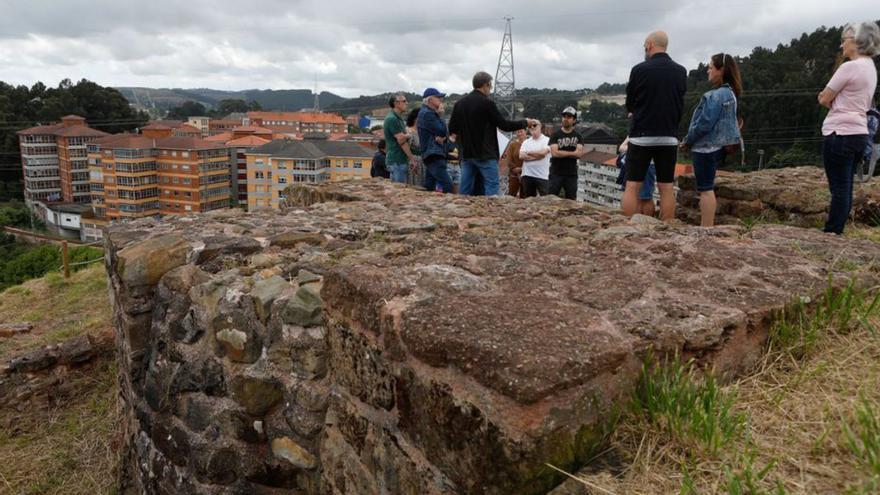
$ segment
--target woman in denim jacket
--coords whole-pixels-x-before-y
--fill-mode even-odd
[[[715,88],[704,94],[694,113],[686,136],[681,145],[682,150],[691,152],[697,187],[700,197],[701,227],[713,227],[715,218],[716,204],[714,185],[716,172],[725,154],[725,146],[740,143],[741,139],[737,118],[737,100],[742,91],[742,83],[738,66],[732,55],[721,53],[712,56],[709,62],[707,72],[709,81]]]

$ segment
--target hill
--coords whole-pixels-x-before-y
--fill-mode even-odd
[[[160,110],[167,110],[179,106],[188,101],[194,101],[202,104],[209,108],[215,108],[221,100],[242,100],[247,102],[256,101],[263,108],[267,110],[299,110],[303,108],[312,108],[314,99],[314,92],[305,89],[267,90],[254,89],[238,91],[225,91],[206,88],[185,89],[173,88],[118,87],[117,89],[130,103],[148,108],[156,108]],[[344,98],[329,92],[321,92],[320,96],[322,107],[341,102]]]

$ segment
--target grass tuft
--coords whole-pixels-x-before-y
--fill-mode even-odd
[[[813,308],[808,308],[803,299],[799,300],[772,325],[769,334],[770,349],[780,351],[798,360],[802,359],[815,349],[823,334],[829,331],[845,334],[861,328],[873,335],[878,334],[872,318],[880,313],[880,291],[871,298],[868,292],[855,288],[854,281],[850,281],[843,289],[836,289],[833,284],[833,280],[829,280],[829,284],[822,297]]]
[[[856,492],[873,493],[880,491],[880,417],[877,410],[878,406],[862,396],[854,411],[850,420],[842,422],[842,427],[848,448],[857,459],[859,464],[867,474],[867,479]]]
[[[648,359],[643,366],[634,402],[637,411],[641,412],[649,422],[667,432],[679,441],[712,456],[716,455],[744,432],[746,424],[746,415],[733,411],[737,392],[722,390],[711,372],[698,380],[689,363],[682,363],[677,356],[670,363],[657,366]]]

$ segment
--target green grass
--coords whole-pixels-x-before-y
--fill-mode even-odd
[[[880,414],[878,414],[879,405],[861,397],[850,419],[841,423],[844,432],[846,444],[866,474],[866,480],[858,487],[854,489],[852,493],[875,493],[880,492]]]
[[[769,490],[764,487],[768,480],[770,474],[778,462],[774,459],[758,470],[754,464],[756,455],[753,450],[744,454],[739,455],[736,462],[737,468],[733,469],[726,464],[723,468],[725,479],[724,489],[728,495],[783,495],[787,493],[783,484],[777,479],[773,491]]]
[[[73,336],[87,333],[94,335],[110,331],[110,308],[105,268],[97,264],[73,274],[68,280],[59,274],[53,273],[0,292],[0,322],[31,322],[34,326],[33,332],[11,339],[0,339],[0,357],[37,346],[55,343]]]
[[[669,363],[657,366],[649,360],[644,363],[634,402],[636,411],[647,419],[650,424],[670,434],[675,440],[711,456],[717,456],[719,452],[744,433],[746,426],[746,415],[734,411],[733,406],[736,399],[736,391],[722,391],[711,372],[697,378],[689,363],[682,363],[677,357]]]
[[[823,333],[830,331],[841,333],[847,333],[860,328],[874,335],[878,334],[872,318],[880,313],[880,291],[872,296],[863,290],[856,288],[853,280],[841,289],[834,288],[833,281],[829,280],[829,284],[819,301],[810,308],[804,300],[800,299],[781,315],[773,324],[769,333],[769,342],[771,351],[780,351],[789,355],[796,359],[801,359],[814,350]]]

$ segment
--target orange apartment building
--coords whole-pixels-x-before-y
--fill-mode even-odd
[[[163,137],[149,137],[145,135],[122,134],[101,138],[88,145],[88,157],[92,204],[96,217],[117,220],[157,215],[187,214],[229,207],[231,194],[229,152],[224,144],[209,142],[198,138],[173,136]]]
[[[69,115],[62,118],[60,124],[37,126],[17,132],[19,136],[26,202],[31,205],[34,201],[47,202],[86,203],[90,201],[88,160],[87,155],[87,144],[108,134],[88,127],[84,118],[76,115]]]
[[[248,127],[237,127],[231,132],[226,132],[208,137],[205,141],[224,143],[230,151],[231,163],[231,186],[233,193],[233,205],[246,209],[248,205],[247,170],[247,164],[246,153],[257,147],[270,142],[273,135],[271,131],[267,129]]]
[[[247,113],[248,123],[251,125],[264,127],[280,133],[298,133],[302,134],[311,133],[348,133],[348,124],[342,116],[334,113],[312,112],[286,112],[252,111]]]

